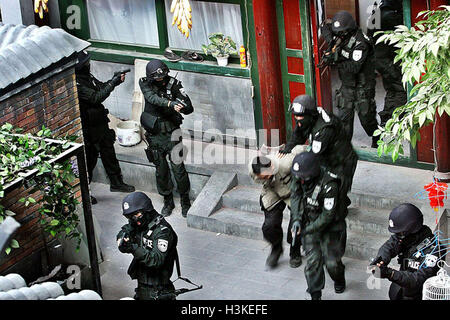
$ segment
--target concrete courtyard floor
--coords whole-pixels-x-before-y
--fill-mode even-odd
[[[277,268],[266,271],[265,260],[270,251],[270,246],[266,242],[241,238],[189,228],[181,214],[179,199],[175,199],[177,207],[167,221],[173,226],[179,237],[178,249],[182,275],[195,283],[203,285],[203,289],[178,296],[178,300],[304,300],[307,287],[304,272],[305,259],[299,268],[294,269],[289,266],[289,248],[286,243]],[[126,272],[132,258],[130,254],[121,254],[116,245],[116,235],[126,221],[121,212],[121,203],[126,194],[122,193],[111,193],[107,184],[91,183],[91,192],[99,202],[93,206],[93,213],[98,225],[97,232],[104,261],[100,265],[104,300],[116,300],[127,297],[133,297],[136,281],[131,280]],[[326,283],[322,298],[326,300],[387,300],[389,281],[379,279],[377,284],[366,270],[368,262],[344,257],[343,261],[346,267],[347,290],[342,294],[335,294],[332,280],[326,274]],[[157,194],[146,192],[151,198],[156,209],[160,210],[163,204],[162,197]],[[192,286],[178,279],[175,283],[176,288]],[[177,277],[174,267],[173,281]]]

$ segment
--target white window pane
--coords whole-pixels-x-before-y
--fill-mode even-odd
[[[155,0],[87,0],[87,4],[90,32],[91,38],[93,39],[136,44],[151,45],[158,46],[159,44],[156,14],[155,4]]]
[[[208,35],[212,33],[220,32],[227,36],[230,36],[235,41],[237,46],[243,45],[243,37],[240,4],[231,4],[208,2],[190,0],[192,11],[192,28],[188,39],[178,30],[176,22],[172,27],[173,13],[170,13],[170,9],[171,1],[165,1],[166,9],[166,15],[169,43],[169,47],[176,48],[194,50],[201,50],[201,44],[209,44]]]

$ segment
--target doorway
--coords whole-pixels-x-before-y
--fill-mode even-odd
[[[315,79],[320,87],[317,91],[318,96],[317,99],[328,110],[332,109],[334,114],[338,114],[334,101],[336,90],[342,85],[338,75],[336,67],[327,67],[319,70],[317,67],[324,50],[327,46],[320,34],[320,23],[327,18],[332,18],[337,11],[344,10],[350,12],[364,33],[368,33],[368,24],[375,16],[379,20],[379,9],[374,3],[380,4],[380,0],[356,0],[352,1],[336,0],[313,0],[309,2],[313,8],[312,13],[315,17],[311,28],[313,36],[317,44],[317,53],[315,57]],[[378,158],[376,148],[371,148],[372,138],[367,135],[360,122],[358,115],[355,112],[354,123],[354,131],[352,139],[352,143],[358,154],[362,160],[392,163],[389,156]],[[383,83],[383,79],[379,71],[376,71],[376,79],[375,98],[377,109],[377,121],[380,125],[381,120],[379,113],[384,109],[386,93],[387,92]],[[400,162],[410,162],[411,150],[408,142],[404,144],[404,156],[399,158]],[[403,9],[395,12],[400,15],[400,19],[402,22]],[[326,107],[332,104],[332,107]],[[375,11],[378,16],[374,15]]]

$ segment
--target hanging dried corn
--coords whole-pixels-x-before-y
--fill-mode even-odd
[[[34,0],[34,11],[39,14],[40,19],[43,19],[44,15],[44,12],[48,12],[48,4],[47,6],[48,0]]]
[[[192,10],[190,5],[189,0],[172,0],[170,11],[173,15],[172,21],[172,25],[176,25],[180,32],[187,38],[189,37],[190,30],[192,27],[192,16],[191,14]]]

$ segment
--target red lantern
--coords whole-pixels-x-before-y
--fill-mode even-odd
[[[434,182],[429,184],[423,187],[428,193],[428,198],[430,202],[430,206],[437,212],[439,207],[443,207],[444,203],[444,199],[446,199],[446,196],[445,191],[446,191],[448,187],[446,183],[436,182],[437,181]]]

